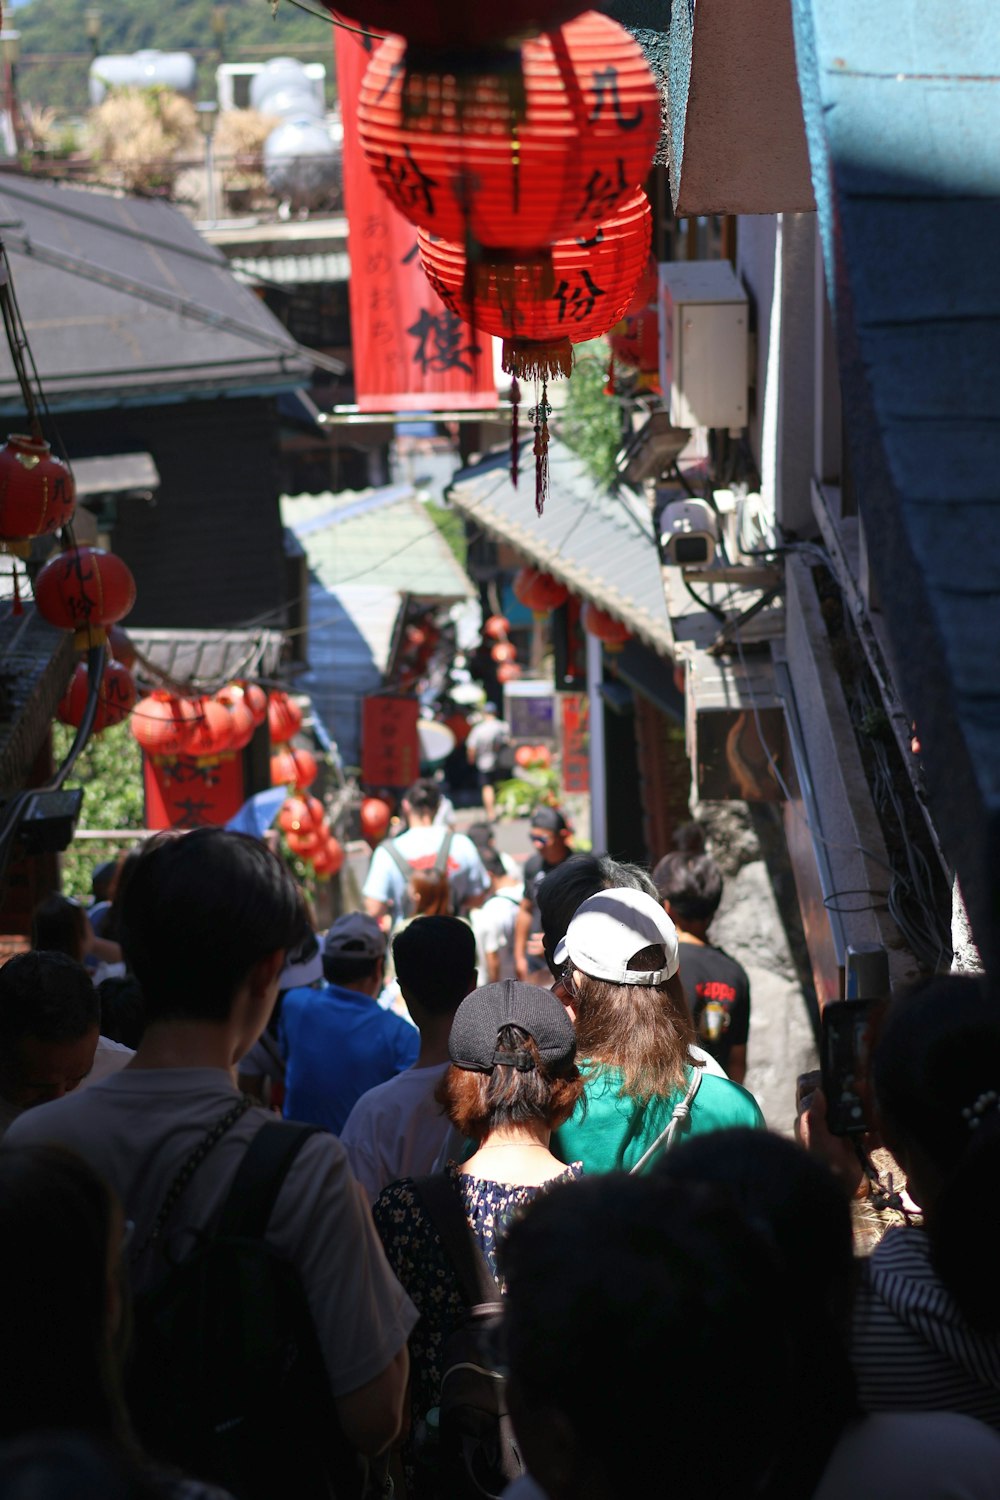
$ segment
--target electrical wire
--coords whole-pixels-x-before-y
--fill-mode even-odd
[[[288,3],[319,20],[325,23],[348,32],[380,41],[384,40],[387,34],[376,32],[352,25],[336,16],[318,12],[306,5],[300,0],[287,0]],[[274,10],[277,11],[277,0],[274,0]]]

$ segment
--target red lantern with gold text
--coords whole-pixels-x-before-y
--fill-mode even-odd
[[[581,621],[585,630],[600,639],[608,651],[619,651],[632,637],[631,632],[623,622],[609,613],[601,610],[591,603],[586,603],[581,615]]]
[[[527,608],[538,614],[545,614],[565,603],[570,594],[565,585],[551,575],[529,566],[520,569],[514,578],[512,586],[515,597]]]
[[[130,729],[134,738],[148,754],[164,757],[171,757],[187,753],[198,718],[198,709],[192,701],[164,692],[157,691],[137,703],[130,719]]]
[[[97,547],[80,546],[69,548],[47,562],[37,576],[34,586],[35,603],[40,614],[52,625],[76,631],[77,645],[81,648],[102,642],[105,637],[104,627],[119,621],[128,614],[135,602],[136,588],[132,573],[121,559]]]
[[[487,618],[483,626],[483,635],[491,639],[501,641],[506,638],[510,630],[510,623],[504,616],[494,615]]]
[[[132,675],[124,665],[112,660],[105,665],[99,690],[97,710],[92,727],[92,733],[99,733],[108,727],[122,722],[134,708],[137,698],[137,689]],[[76,727],[80,727],[89,696],[90,682],[87,664],[81,661],[75,669],[66,692],[56,709],[61,722]]]
[[[372,847],[385,837],[388,830],[391,817],[391,810],[388,804],[380,798],[369,797],[362,800],[359,816],[362,835]]]
[[[301,730],[303,715],[297,704],[285,692],[271,692],[268,701],[268,721],[271,740],[275,745],[286,744]]]
[[[494,645],[491,650],[491,659],[498,664],[509,663],[515,661],[517,654],[516,648],[511,642],[501,642]]]
[[[591,10],[559,28],[525,43],[520,54],[524,86],[524,110],[514,108],[503,80],[484,78],[472,98],[464,94],[453,69],[430,82],[418,113],[404,96],[405,41],[390,35],[374,53],[362,84],[358,114],[360,139],[379,184],[390,200],[411,222],[445,239],[501,251],[505,260],[515,252],[547,261],[549,245],[566,236],[591,234],[647,176],[660,132],[660,100],[655,80],[636,41],[616,22]],[[502,11],[503,7],[468,5],[469,12]]]
[[[316,759],[309,750],[296,749],[286,746],[272,756],[270,764],[272,786],[291,785],[304,792],[315,780],[318,772]]]
[[[0,450],[0,542],[14,542],[52,533],[67,523],[75,509],[75,485],[72,473],[64,462],[51,454],[50,445],[39,437],[11,434]]]
[[[521,675],[521,667],[515,663],[507,663],[499,667],[497,671],[497,679],[502,684],[506,684],[518,680]]]

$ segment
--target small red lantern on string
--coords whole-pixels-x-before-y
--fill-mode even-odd
[[[322,826],[325,821],[325,810],[321,801],[314,797],[303,797],[291,796],[284,802],[278,816],[279,827],[283,832],[313,831]]]
[[[506,684],[518,680],[521,675],[521,667],[515,663],[509,663],[500,666],[497,671],[497,679],[502,684]]]
[[[268,718],[268,700],[266,692],[257,683],[243,683],[244,698],[254,717],[255,726],[260,726]]]
[[[130,720],[130,729],[134,738],[148,754],[163,757],[173,757],[187,752],[198,717],[198,711],[193,701],[159,691],[142,699],[135,707]]]
[[[621,620],[588,602],[584,607],[581,616],[581,621],[585,630],[600,639],[608,651],[618,651],[632,638],[631,631]]]
[[[316,874],[322,878],[329,878],[335,876],[340,870],[344,862],[345,857],[343,848],[339,841],[330,833],[325,844],[311,860]]]
[[[60,459],[52,455],[49,443],[38,437],[11,433],[0,450],[0,542],[14,542],[52,533],[67,523],[75,509],[75,485],[71,469]]]
[[[228,709],[214,698],[203,697],[196,702],[197,717],[187,748],[187,753],[198,758],[214,759],[232,749],[232,720]]]
[[[119,621],[128,614],[135,602],[136,588],[132,573],[121,559],[97,547],[79,546],[69,548],[47,562],[37,576],[34,586],[35,603],[40,614],[52,625],[75,631],[79,648],[103,642],[105,636],[104,627]]]
[[[532,746],[523,745],[518,747],[515,753],[515,761],[516,765],[522,768],[526,768],[531,765],[534,759],[534,751]]]
[[[303,858],[310,858],[324,846],[324,832],[320,829],[304,829],[293,830],[286,833],[286,840],[289,848],[293,854]]]
[[[391,808],[382,798],[368,797],[361,802],[359,817],[362,835],[370,845],[374,846],[384,838],[388,830],[391,818]]]
[[[216,694],[216,700],[228,711],[230,722],[230,741],[229,748],[234,751],[241,751],[251,742],[257,726],[252,712],[247,702],[243,691],[237,684],[231,684]]]
[[[500,641],[506,638],[510,630],[510,622],[501,615],[492,615],[485,620],[483,627],[483,635],[491,639]]]
[[[318,774],[318,766],[315,758],[310,751],[286,746],[272,756],[270,764],[272,786],[287,785],[293,786],[302,791],[306,790],[315,780]]]
[[[136,704],[137,691],[134,679],[128,669],[118,661],[110,660],[105,665],[99,690],[97,708],[92,727],[92,733],[99,733],[108,727],[123,722]],[[81,661],[75,669],[66,692],[58,706],[57,713],[61,722],[76,727],[80,726],[89,697],[90,679],[87,664]]]
[[[560,582],[550,574],[529,566],[518,571],[513,581],[513,591],[518,601],[537,614],[545,614],[565,603],[569,596],[569,592],[565,585]]]
[[[287,744],[302,728],[303,715],[297,704],[284,692],[271,692],[268,701],[268,721],[271,740],[274,745]]]
[[[492,647],[490,655],[493,661],[498,664],[510,663],[516,660],[517,652],[515,646],[509,642],[500,642]]]

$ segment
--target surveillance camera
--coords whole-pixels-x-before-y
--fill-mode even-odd
[[[715,559],[718,536],[717,518],[711,507],[704,501],[695,498],[668,503],[662,515],[660,543],[665,562],[674,566],[709,566]]]

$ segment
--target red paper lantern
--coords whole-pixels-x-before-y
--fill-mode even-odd
[[[648,258],[652,221],[649,201],[642,190],[632,191],[618,210],[603,219],[599,231],[588,239],[562,239],[551,248],[551,269],[529,262],[497,266],[487,262],[474,265],[470,289],[467,274],[468,265],[465,245],[436,239],[423,230],[417,234],[422,264],[432,286],[450,310],[473,327],[503,339],[503,368],[518,377],[543,379],[572,372],[572,345],[603,335],[622,318]]]
[[[586,603],[581,614],[581,621],[585,630],[600,639],[607,649],[612,651],[619,650],[632,638],[630,629],[619,619],[606,612],[601,610],[591,603]]]
[[[362,85],[358,110],[359,138],[381,188],[405,217],[442,238],[464,244],[470,237],[483,247],[546,259],[549,245],[570,235],[590,235],[647,176],[660,132],[660,101],[656,82],[637,43],[619,24],[592,10],[548,34],[527,42],[521,50],[525,107],[516,111],[502,79],[484,77],[470,98],[453,71],[431,80],[416,118],[412,93],[404,103],[405,41],[390,35],[372,56]],[[468,12],[500,10],[504,7],[467,5]]]
[[[241,751],[251,742],[257,726],[252,711],[247,703],[243,690],[234,684],[222,689],[216,696],[216,700],[228,711],[230,722],[230,741],[229,748],[234,751]]]
[[[285,832],[314,831],[321,827],[325,821],[325,810],[321,801],[314,797],[293,797],[287,799],[279,812],[278,821],[279,827]]]
[[[303,715],[297,704],[285,692],[271,692],[268,701],[268,721],[271,740],[276,745],[286,744],[301,730]]]
[[[192,701],[164,692],[156,692],[137,703],[130,720],[130,729],[134,738],[148,754],[164,757],[173,757],[187,752],[198,717],[198,709]]]
[[[368,843],[373,846],[384,838],[388,830],[391,817],[391,810],[388,804],[380,798],[370,797],[363,799],[360,809],[360,825],[362,834]]]
[[[318,771],[316,759],[308,750],[296,749],[286,746],[270,758],[271,780],[273,786],[288,785],[295,786],[299,791],[304,791],[315,781]]]
[[[254,717],[255,726],[262,725],[268,716],[268,700],[266,692],[256,683],[243,683],[243,689],[245,700]]]
[[[521,677],[521,667],[515,663],[509,663],[500,666],[497,671],[497,676],[498,680],[501,684],[505,684],[515,681]]]
[[[512,587],[516,598],[526,607],[539,614],[547,613],[565,603],[569,596],[568,588],[550,574],[529,566],[519,570],[514,579]]]
[[[214,698],[203,697],[196,702],[197,716],[187,748],[187,753],[198,758],[215,758],[232,749],[232,720],[228,709]]]
[[[129,635],[122,627],[113,625],[107,629],[107,642],[109,651],[118,663],[129,669],[134,667],[137,657],[136,649]]]
[[[121,723],[134,708],[137,698],[137,689],[132,675],[124,665],[112,660],[105,665],[99,690],[97,708],[92,728],[92,733],[99,733],[109,726]],[[75,669],[66,692],[57,709],[60,721],[77,728],[81,724],[89,695],[90,682],[87,664],[81,661]]]
[[[546,745],[538,745],[532,748],[532,763],[545,768],[551,767],[552,757],[551,752]]]
[[[400,35],[417,48],[433,51],[445,50],[449,68],[461,66],[463,53],[515,48],[527,37],[550,29],[587,8],[585,0],[510,0],[502,6],[455,4],[453,0],[348,0],[347,6],[328,4],[329,9],[366,29]]]
[[[659,391],[659,326],[657,308],[653,305],[635,314],[626,315],[609,333],[608,340],[614,359],[631,368],[638,370],[643,388],[652,391]]]
[[[499,664],[509,663],[516,660],[517,653],[516,648],[512,643],[506,642],[500,642],[493,646],[490,653],[493,661]]]
[[[46,563],[37,576],[34,586],[35,603],[40,614],[52,625],[76,631],[81,645],[94,644],[103,638],[105,626],[118,621],[128,614],[135,602],[136,588],[132,573],[121,559],[96,547],[80,546],[67,549]]]
[[[297,831],[293,830],[286,833],[286,840],[292,853],[300,857],[309,858],[321,849],[324,845],[324,836],[321,830],[302,829]]]
[[[0,450],[0,542],[23,540],[52,533],[65,525],[72,515],[75,507],[75,485],[71,469],[60,459],[52,455],[49,444],[41,438],[12,433]]]
[[[317,875],[324,878],[328,878],[337,874],[342,867],[345,857],[343,848],[339,841],[331,834],[322,848],[312,858],[313,867]]]
[[[515,763],[522,768],[528,767],[534,761],[534,749],[529,746],[523,745],[518,747],[515,753]]]
[[[483,626],[483,635],[494,640],[503,640],[510,632],[510,622],[504,617],[500,615],[494,615],[487,618]]]

